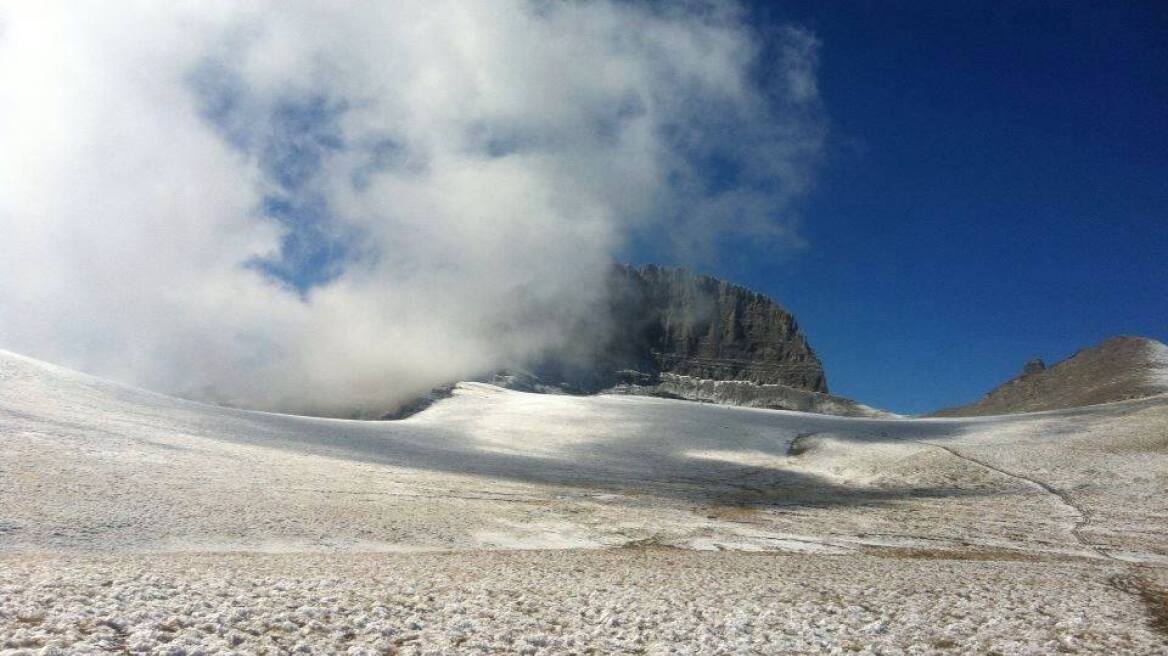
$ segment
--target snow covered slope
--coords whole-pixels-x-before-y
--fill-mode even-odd
[[[1150,384],[1166,389],[1168,389],[1168,345],[1158,342],[1151,342],[1146,346],[1149,352],[1148,359],[1152,365],[1148,370],[1148,376]]]
[[[521,393],[481,384],[459,384],[453,396],[402,422],[363,422],[297,417],[224,409],[135,390],[0,351],[0,654],[127,653],[569,654],[880,653],[1162,654],[1168,645],[1159,619],[1168,591],[1168,397],[1022,416],[925,420],[856,419],[628,396],[573,397]]]
[[[0,353],[0,548],[152,550],[410,550],[546,547],[593,547],[650,543],[692,547],[840,552],[892,547],[1021,550],[1149,560],[1168,557],[1168,401],[1163,397],[1084,409],[1013,417],[950,420],[890,420],[845,418],[625,396],[575,397],[519,393],[483,384],[460,384],[452,397],[409,419],[393,422],[365,422],[299,417],[219,408],[131,389],[9,353]]]

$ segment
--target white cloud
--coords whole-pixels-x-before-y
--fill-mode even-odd
[[[789,239],[788,202],[806,192],[823,137],[814,74],[815,40],[800,29],[784,29],[768,83],[758,82],[760,43],[732,5],[682,5],[665,11],[629,2],[428,2],[354,3],[339,11],[332,3],[0,3],[0,220],[0,346],[148,387],[251,406],[319,412],[379,409],[421,389],[558,346],[565,326],[592,314],[608,264],[632,234],[657,231],[690,250],[727,230]]]

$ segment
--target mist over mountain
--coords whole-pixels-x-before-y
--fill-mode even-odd
[[[740,285],[678,267],[614,265],[607,280],[605,300],[591,320],[576,324],[562,348],[547,350],[534,360],[484,376],[487,381],[512,389],[558,393],[617,393],[659,396],[744,406],[863,416],[884,413],[829,394],[826,371],[792,314],[774,300]],[[406,405],[406,410],[418,410],[426,403]]]
[[[709,276],[694,274],[683,268],[615,264],[607,281],[603,321],[579,324],[564,348],[549,351],[532,364],[532,373],[544,379],[589,391],[666,373],[718,380],[740,380],[760,384],[777,384],[819,392],[828,392],[824,369],[792,315],[772,299],[741,286]]]
[[[549,352],[593,348],[569,342],[577,325],[599,336],[610,264],[639,235],[663,235],[669,257],[678,261],[736,234],[769,247],[797,244],[798,202],[808,194],[824,151],[826,123],[816,83],[818,42],[812,33],[786,23],[761,34],[736,3],[491,2],[356,2],[342,10],[298,3],[183,4],[6,3],[0,6],[0,145],[0,346],[147,389],[241,407],[320,415],[377,412],[443,383]]]

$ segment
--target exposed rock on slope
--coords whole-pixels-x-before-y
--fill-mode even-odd
[[[569,341],[576,347],[592,345],[581,353],[552,353],[529,372],[506,372],[488,377],[487,382],[525,391],[609,392],[658,396],[733,405],[851,416],[887,415],[847,399],[829,395],[824,368],[800,330],[793,316],[767,296],[716,278],[693,274],[681,268],[615,265],[609,283],[607,324],[601,333],[595,325],[581,327],[576,338]]]
[[[616,266],[612,282],[612,318],[618,329],[607,352],[621,363],[618,369],[632,369],[652,374],[669,373],[702,379],[746,381],[761,384],[773,384],[826,393],[828,389],[823,367],[797,326],[793,316],[766,296],[716,278],[694,275],[683,269],[652,266]]]
[[[702,379],[663,372],[659,377],[659,383],[647,390],[648,394],[697,401],[756,408],[779,409],[851,417],[890,417],[894,415],[839,396],[776,384],[759,384],[746,381]],[[627,386],[611,390],[628,393],[639,393],[635,386]]]
[[[1145,397],[1168,392],[1168,346],[1155,340],[1141,337],[1122,336],[1109,339],[1096,346],[1079,351],[1071,357],[1048,368],[1044,367],[1039,359],[1027,364],[1022,374],[993,390],[977,403],[937,411],[936,416],[969,416],[1005,414],[1060,409]]]
[[[593,394],[602,392],[663,397],[759,408],[791,410],[843,416],[890,416],[884,412],[829,393],[824,368],[800,330],[793,316],[767,296],[713,277],[693,274],[684,269],[651,265],[638,267],[616,264],[611,271],[605,304],[592,319],[576,326],[563,349],[546,353],[537,361],[490,372],[475,380],[519,391],[543,393]],[[404,418],[430,405],[429,396],[384,416],[388,419]]]

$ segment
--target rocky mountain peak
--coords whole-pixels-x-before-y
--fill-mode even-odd
[[[615,265],[609,278],[605,320],[580,327],[570,353],[551,353],[525,373],[498,372],[485,378],[490,383],[527,391],[605,392],[661,396],[725,404],[855,416],[879,416],[887,413],[829,394],[824,368],[791,314],[768,296],[722,280],[674,267]]]
[[[1049,367],[1028,364],[1021,375],[992,390],[976,403],[942,410],[934,414],[941,416],[993,415],[1058,409],[1118,401],[1168,393],[1168,347],[1153,339],[1134,336],[1117,336],[1077,352],[1070,357]]]
[[[668,373],[712,380],[735,380],[761,384],[777,384],[826,394],[828,387],[823,367],[790,313],[767,296],[710,276],[695,275],[681,268],[617,265],[610,280],[611,320],[616,329],[605,352],[623,363],[615,369],[633,370],[651,374]]]
[[[1046,364],[1042,358],[1033,358],[1024,365],[1021,376],[1025,376],[1040,373],[1046,369]]]

